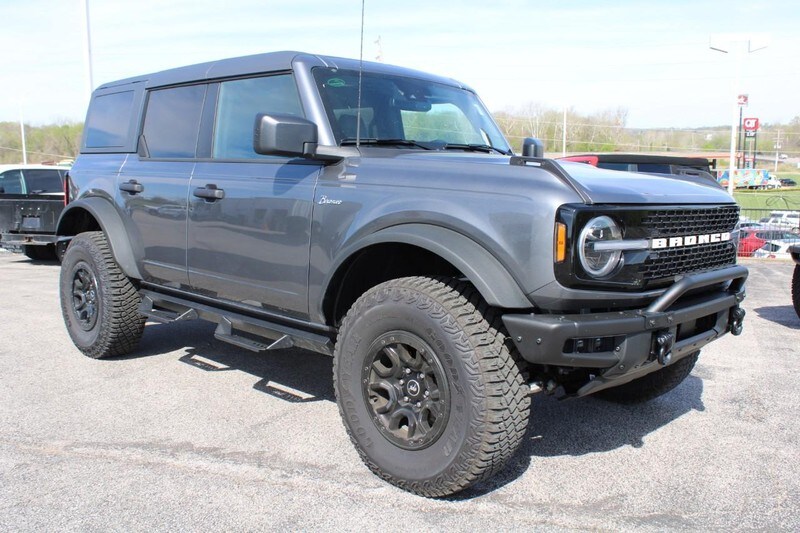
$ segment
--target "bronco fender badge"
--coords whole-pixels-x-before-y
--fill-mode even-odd
[[[321,205],[329,204],[338,205],[342,204],[342,200],[338,200],[330,199],[325,195],[324,195],[322,196],[321,196],[317,203]]]
[[[726,242],[731,240],[731,233],[728,232],[710,234],[651,239],[650,249],[658,249],[675,248],[698,245]]]

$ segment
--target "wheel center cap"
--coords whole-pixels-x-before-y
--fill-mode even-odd
[[[420,384],[415,380],[411,380],[407,382],[406,389],[409,396],[415,397],[419,395],[421,388]]]

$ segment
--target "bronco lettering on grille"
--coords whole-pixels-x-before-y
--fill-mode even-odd
[[[710,234],[663,238],[657,238],[651,239],[650,246],[651,249],[659,249],[674,248],[698,245],[725,242],[731,240],[731,232],[724,232],[722,233],[714,233]]]

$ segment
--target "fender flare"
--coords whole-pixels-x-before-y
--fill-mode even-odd
[[[345,261],[358,251],[374,244],[391,243],[402,243],[416,246],[432,252],[447,261],[464,274],[490,305],[505,308],[530,308],[534,306],[505,266],[481,245],[464,235],[443,227],[423,224],[403,224],[381,230],[369,235],[346,248],[346,253],[341,255],[326,284],[326,291],[334,274]]]
[[[127,276],[138,280],[142,279],[123,221],[113,204],[101,197],[88,197],[69,203],[59,218],[56,233],[60,238],[66,236],[74,236],[76,232],[69,230],[69,219],[76,214],[78,210],[87,211],[97,221],[108,240],[112,253],[120,267]]]

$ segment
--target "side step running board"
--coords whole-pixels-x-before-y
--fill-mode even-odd
[[[216,339],[255,352],[259,352],[296,347],[328,355],[333,355],[333,336],[274,322],[228,309],[221,309],[210,305],[147,289],[141,289],[142,301],[138,311],[143,315],[155,321],[163,323],[199,318],[218,324],[214,334]],[[245,333],[261,339],[255,340],[238,332]]]
[[[261,352],[271,350],[289,348],[295,346],[292,338],[288,335],[283,335],[278,339],[268,344],[257,341],[241,336],[233,334],[231,321],[223,316],[214,333],[215,338],[221,341],[255,352]]]
[[[156,322],[163,323],[169,323],[182,320],[190,320],[199,318],[197,312],[193,309],[188,309],[181,313],[158,309],[154,308],[154,301],[149,297],[145,295],[142,298],[138,311],[139,313]]]

